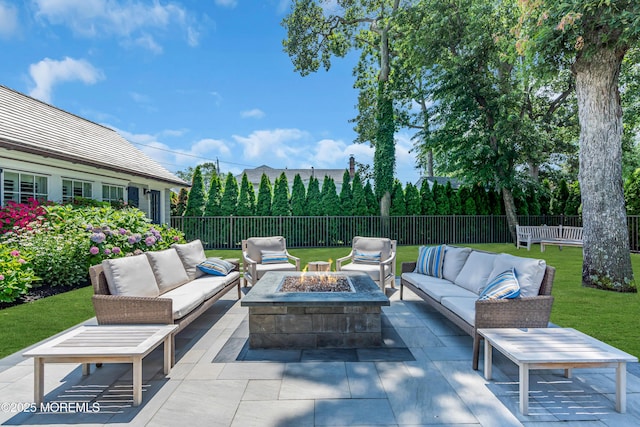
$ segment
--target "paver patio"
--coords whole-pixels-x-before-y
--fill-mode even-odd
[[[286,351],[263,354],[248,354],[243,350],[248,332],[246,326],[247,311],[232,295],[224,298],[176,337],[177,363],[166,378],[163,373],[162,349],[157,349],[143,360],[143,403],[138,407],[132,407],[132,374],[130,366],[119,364],[105,365],[83,378],[81,366],[76,364],[49,365],[45,378],[45,402],[55,402],[46,413],[15,412],[21,404],[29,405],[33,399],[33,361],[16,354],[0,361],[0,425],[55,425],[208,426],[417,426],[421,425],[488,426],[545,426],[562,422],[562,426],[640,426],[640,367],[635,363],[628,366],[627,391],[627,413],[615,412],[615,386],[613,369],[576,369],[572,378],[565,378],[563,370],[537,371],[531,374],[529,416],[521,415],[518,409],[518,367],[499,354],[494,353],[493,381],[484,380],[483,372],[471,370],[471,339],[408,291],[401,302],[396,292],[390,295],[391,306],[383,308],[387,337],[399,336],[411,353],[411,360],[393,353],[357,356],[330,352],[307,355]],[[73,405],[62,413],[52,411],[60,408],[59,402],[86,402],[99,404],[99,411],[73,412]]]

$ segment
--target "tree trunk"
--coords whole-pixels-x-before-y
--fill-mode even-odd
[[[503,187],[502,190],[502,195],[505,208],[505,213],[507,218],[508,226],[514,244],[517,244],[516,238],[517,238],[516,234],[517,216],[513,194],[510,189]]]
[[[575,75],[580,128],[579,181],[582,195],[583,235],[583,286],[627,292],[635,290],[630,255],[630,248],[623,191],[621,138],[622,132],[622,112],[618,87],[621,64],[625,51],[596,47],[591,55],[578,57],[573,67]]]

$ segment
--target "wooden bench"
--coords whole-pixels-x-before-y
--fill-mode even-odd
[[[541,251],[545,251],[545,245],[557,245],[560,249],[564,246],[582,246],[582,227],[562,226],[564,225],[552,226],[543,225],[541,226],[524,226],[516,225],[517,244],[517,248],[526,247],[529,251],[532,243],[541,243]]]

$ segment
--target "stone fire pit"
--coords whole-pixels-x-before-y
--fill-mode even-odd
[[[252,287],[250,291],[241,301],[241,305],[249,308],[249,348],[360,348],[380,346],[382,342],[381,307],[390,305],[388,298],[383,294],[378,285],[365,273],[349,272],[314,273],[288,272],[268,272]]]

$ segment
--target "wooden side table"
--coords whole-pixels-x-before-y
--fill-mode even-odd
[[[330,269],[331,263],[324,261],[312,261],[308,263],[308,271],[311,272],[326,272],[330,271]]]

